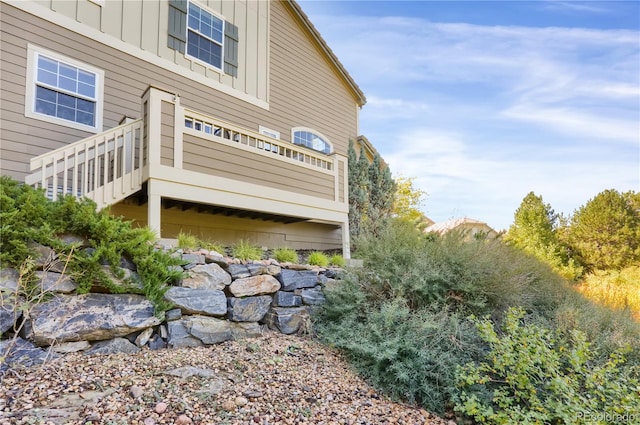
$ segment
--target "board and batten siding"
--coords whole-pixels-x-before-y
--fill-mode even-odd
[[[196,0],[195,3],[208,9],[238,27],[240,40],[238,55],[239,72],[237,78],[227,75],[220,70],[204,66],[199,62],[187,58],[179,52],[168,47],[167,38],[169,23],[169,10],[167,1],[132,0],[120,1],[105,1],[100,4],[85,0],[51,0],[38,2],[54,11],[138,48],[173,62],[185,68],[185,73],[193,72],[238,90],[263,101],[267,101],[268,72],[267,53],[269,2],[257,0],[209,0]]]
[[[151,85],[179,94],[183,106],[254,131],[261,125],[280,132],[282,140],[291,142],[291,128],[300,126],[314,129],[327,137],[339,154],[346,155],[349,138],[357,137],[357,100],[336,71],[335,67],[297,21],[289,5],[276,0],[265,6],[262,1],[250,2],[222,1],[219,7],[224,16],[233,13],[236,24],[240,22],[238,15],[249,16],[245,9],[257,10],[255,24],[268,28],[268,38],[258,40],[258,44],[268,42],[269,49],[264,49],[254,62],[247,61],[247,50],[241,38],[239,49],[245,64],[238,69],[239,78],[253,79],[255,86],[261,86],[256,68],[267,67],[270,78],[268,88],[268,109],[190,78],[190,73],[177,73],[171,68],[121,50],[101,41],[97,30],[89,25],[94,19],[89,16],[95,5],[84,5],[92,2],[81,0],[77,3],[72,1],[41,1],[36,4],[46,4],[41,17],[21,9],[20,5],[34,2],[19,2],[15,6],[0,1],[0,40],[2,100],[0,105],[1,127],[1,172],[21,180],[28,174],[29,160],[33,157],[89,136],[87,132],[24,117],[26,56],[29,43],[103,70],[105,74],[103,129],[115,127],[124,115],[137,118],[141,115],[141,95]],[[106,19],[114,26],[104,29],[120,35],[116,41],[136,39],[128,32],[135,19],[134,6],[143,2],[127,1],[123,2],[108,2],[101,15],[101,26]],[[68,16],[74,9],[76,14],[74,19],[82,21],[83,37],[72,30],[79,24]],[[166,17],[167,2],[161,2],[159,23]],[[297,174],[285,172],[284,178],[300,182]],[[159,46],[166,46],[166,32],[158,40]],[[144,40],[146,36],[141,36],[139,42],[146,46],[155,44]],[[112,23],[113,19],[109,13],[120,17],[120,23]],[[270,18],[265,21],[261,16],[268,13]],[[209,2],[211,9],[217,7],[213,2]]]

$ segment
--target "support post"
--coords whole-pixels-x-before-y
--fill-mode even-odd
[[[347,218],[347,221],[343,222],[341,226],[342,234],[342,244],[343,258],[347,259],[351,259],[350,252],[350,244],[349,227],[349,223]]]
[[[148,220],[147,224],[150,229],[155,232],[158,239],[162,237],[161,234],[161,195],[153,192],[153,186],[154,182],[151,178],[148,182],[148,201],[147,205],[148,211]]]

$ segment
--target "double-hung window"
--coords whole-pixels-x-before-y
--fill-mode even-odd
[[[222,72],[233,77],[238,77],[239,30],[237,26],[190,0],[168,0],[168,38],[167,43],[168,47],[185,55],[190,59],[199,61],[211,68]]]
[[[98,132],[102,130],[102,101],[104,72],[98,69],[52,52],[29,45],[28,52],[27,87],[25,107],[25,115],[30,117],[92,132]]]
[[[189,4],[187,24],[187,54],[219,69],[222,69],[223,57],[224,21],[206,10],[191,2]]]

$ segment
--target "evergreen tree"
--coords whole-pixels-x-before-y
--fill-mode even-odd
[[[367,172],[368,166],[367,162],[362,162],[364,155],[363,149],[361,149],[359,160],[354,147],[353,141],[350,141],[348,151],[348,177],[349,199],[349,222],[350,234],[352,239],[361,233],[363,222],[366,221],[366,217],[368,206],[368,177]]]
[[[640,194],[633,192],[621,193],[615,190],[605,190],[597,195],[574,213],[566,233],[568,241],[583,263],[587,268],[603,270],[612,269],[620,269],[640,262],[640,198]]]
[[[514,215],[514,222],[504,236],[506,242],[532,255],[551,266],[555,271],[567,278],[574,279],[580,276],[582,272],[581,268],[577,262],[569,257],[567,248],[561,244],[557,234],[557,225],[559,217],[554,211],[549,204],[545,204],[541,196],[536,196],[534,192],[530,192],[525,197]]]
[[[389,168],[383,163],[379,154],[376,154],[372,162],[368,167],[369,185],[369,202],[368,219],[367,223],[369,231],[375,235],[386,223],[392,212],[394,196],[396,187]]]

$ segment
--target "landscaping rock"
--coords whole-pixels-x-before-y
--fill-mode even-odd
[[[206,345],[216,344],[222,342],[227,341],[232,339],[232,335],[229,321],[205,316],[190,316],[182,320],[189,334],[198,339]]]
[[[273,297],[266,295],[262,296],[241,298],[228,297],[228,319],[237,322],[257,322],[263,319],[263,318],[268,311]]]
[[[146,328],[158,325],[161,321],[154,315],[154,307],[144,296],[127,294],[88,294],[75,296],[59,295],[46,302],[32,306],[30,314],[31,336],[37,345],[50,345],[54,343],[85,340],[89,341],[104,340],[126,335]]]
[[[0,269],[0,292],[16,292],[18,288],[19,284],[19,274],[18,270],[12,268]]]
[[[298,289],[315,287],[318,283],[318,273],[314,270],[299,270],[283,269],[279,276],[279,279],[282,284],[281,289],[285,291],[292,291]]]
[[[302,305],[302,297],[292,292],[278,291],[274,295],[272,305],[278,307],[297,307]]]
[[[56,352],[62,354],[72,353],[75,352],[84,351],[91,348],[91,344],[87,341],[78,341],[76,342],[67,342],[58,344],[51,346],[51,349]]]
[[[136,337],[135,341],[135,345],[138,347],[142,347],[147,344],[153,333],[153,328],[148,328],[144,330]]]
[[[280,287],[281,285],[279,281],[271,275],[266,274],[264,275],[254,276],[235,280],[229,287],[230,292],[236,297],[241,297],[259,295],[275,293]]]
[[[213,316],[224,316],[227,312],[227,299],[223,292],[219,290],[200,289],[196,289],[181,287],[172,287],[165,293],[165,298],[181,309],[184,314],[203,314]]]
[[[270,329],[279,331],[284,334],[292,334],[304,329],[307,326],[310,319],[309,313],[305,307],[286,308],[278,307],[272,307],[266,315],[265,318],[265,322]]]
[[[9,368],[24,367],[28,367],[44,363],[45,361],[60,357],[57,353],[47,351],[34,345],[34,344],[19,337],[14,338],[16,339],[0,340],[0,354],[5,356],[4,361],[0,363],[0,372],[3,372]]]
[[[125,338],[115,338],[108,340],[99,342],[95,344],[88,350],[83,353],[88,354],[99,354],[103,355],[106,354],[125,353],[130,354],[138,352],[140,349],[135,345]]]
[[[263,330],[259,323],[255,322],[230,322],[230,328],[233,340],[238,340],[250,338],[257,338],[263,334]]]
[[[326,299],[323,293],[322,289],[320,285],[313,288],[306,288],[301,290],[301,294],[302,300],[305,305],[320,305],[325,303]]]
[[[228,272],[234,280],[244,278],[251,277],[251,273],[247,265],[243,264],[229,264],[227,270]]]
[[[77,288],[77,284],[68,276],[63,274],[51,271],[39,271],[35,273],[38,280],[38,284],[42,292],[53,292],[67,294],[74,292]]]
[[[25,302],[24,298],[18,296],[14,293],[0,291],[0,334],[2,334],[14,328],[14,327],[22,315],[21,307]]]
[[[201,289],[222,290],[233,281],[232,280],[230,274],[225,271],[222,267],[215,263],[211,263],[204,265],[198,265],[188,271],[188,276],[182,280],[182,286],[185,287]]]
[[[188,330],[184,318],[179,320],[173,321],[168,323],[168,346],[173,348],[192,347],[198,347],[204,345],[201,341],[190,334]]]

